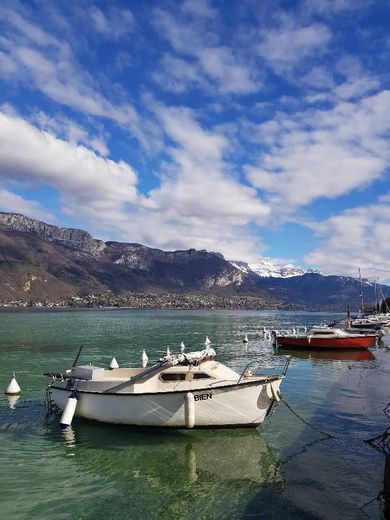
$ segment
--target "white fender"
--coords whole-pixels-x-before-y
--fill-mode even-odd
[[[273,382],[269,382],[266,386],[266,390],[267,396],[271,399],[272,399],[278,403],[281,401],[281,395],[279,391],[279,381],[271,381]]]
[[[194,395],[190,392],[188,392],[185,396],[185,423],[187,428],[193,428],[195,425],[195,402]]]
[[[69,427],[70,427],[72,421],[76,410],[77,404],[77,393],[76,391],[72,391],[71,395],[69,397],[60,420],[60,425],[61,429],[65,429]]]
[[[5,391],[5,394],[10,395],[17,395],[21,393],[21,389],[16,380],[15,375],[13,372],[13,376],[10,382]]]
[[[278,388],[278,384],[274,381],[270,383],[271,390],[273,399],[278,403],[281,401],[281,395]]]

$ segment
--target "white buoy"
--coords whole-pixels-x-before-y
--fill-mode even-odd
[[[77,404],[77,393],[74,389],[69,397],[60,420],[60,425],[61,429],[65,429],[70,427],[76,410]]]
[[[206,347],[209,347],[211,344],[211,342],[209,338],[207,337],[209,336],[206,336],[205,341],[204,343]]]
[[[110,363],[109,368],[111,369],[115,369],[119,368],[119,365],[115,357],[113,357]]]
[[[17,382],[15,377],[15,373],[13,373],[13,376],[10,382],[5,391],[5,394],[10,395],[17,395],[21,393],[21,389]]]
[[[166,352],[166,357],[170,357],[171,355],[170,349],[168,345]]]
[[[185,349],[185,345],[183,341],[182,341],[180,345],[180,351],[183,353]]]
[[[248,341],[248,337],[246,333],[243,340],[243,343],[248,343],[249,339]]]
[[[145,351],[145,348],[142,353],[141,360],[142,364],[142,368],[146,368],[146,367],[148,363],[148,357]]]

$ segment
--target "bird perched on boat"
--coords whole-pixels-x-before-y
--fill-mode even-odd
[[[183,353],[185,349],[185,345],[183,341],[182,341],[180,345],[180,351]]]
[[[249,339],[248,341],[248,337],[246,333],[243,339],[243,343],[248,343]]]

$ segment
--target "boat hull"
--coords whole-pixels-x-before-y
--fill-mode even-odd
[[[137,426],[182,428],[193,427],[233,427],[251,426],[255,427],[262,423],[274,401],[273,396],[279,389],[281,378],[276,378],[270,383],[256,381],[192,391],[177,391],[145,394],[129,393],[107,393],[78,391],[78,402],[75,416],[108,423]],[[51,387],[52,398],[60,409],[64,409],[68,398],[71,392],[60,382]],[[188,394],[193,394],[194,418],[193,425],[188,423]]]
[[[331,350],[344,349],[367,349],[373,346],[376,340],[376,336],[365,336],[353,338],[353,337],[342,338],[316,337],[289,337],[277,336],[276,340],[278,347],[290,348],[317,349],[327,349]]]

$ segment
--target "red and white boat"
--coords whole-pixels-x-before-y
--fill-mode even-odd
[[[350,333],[342,329],[326,327],[313,327],[310,331],[304,334],[276,334],[275,337],[276,346],[284,348],[322,349],[367,349],[375,345],[377,338],[377,334],[366,334]]]

